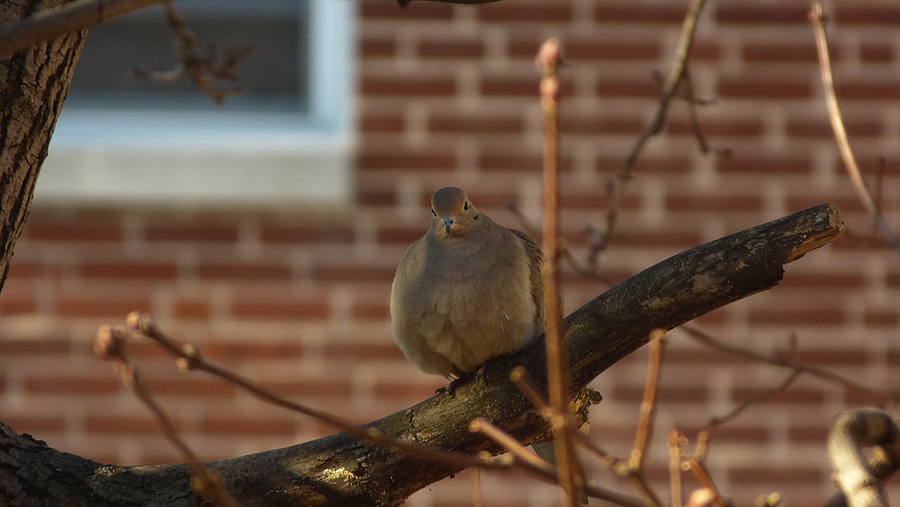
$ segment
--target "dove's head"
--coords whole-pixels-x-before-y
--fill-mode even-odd
[[[466,193],[459,187],[445,187],[435,192],[432,199],[433,228],[436,234],[454,236],[465,234],[473,227],[480,216],[480,212],[470,203]]]

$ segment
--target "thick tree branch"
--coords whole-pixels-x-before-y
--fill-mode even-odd
[[[585,385],[610,366],[646,343],[651,329],[670,329],[716,308],[776,285],[782,279],[783,265],[832,240],[844,229],[838,208],[824,204],[697,247],[660,262],[592,300],[566,319],[566,342],[570,359],[572,392],[582,393]],[[460,470],[455,466],[364,443],[343,432],[322,439],[262,453],[208,463],[207,467],[220,473],[228,489],[244,507],[291,505],[396,505],[420,488]],[[16,435],[6,425],[0,427],[0,501],[9,506],[36,506],[62,502],[72,506],[139,505],[198,506],[190,490],[187,466],[125,467],[102,465],[51,449],[29,437]],[[479,416],[526,443],[549,438],[548,427],[519,389],[508,379],[512,365],[524,365],[538,389],[546,391],[546,367],[541,341],[511,357],[493,361],[483,380],[464,384],[452,398],[442,394],[367,425],[379,428],[386,436],[442,449],[473,453],[484,450],[494,453],[503,451],[483,435],[468,432],[470,422]]]

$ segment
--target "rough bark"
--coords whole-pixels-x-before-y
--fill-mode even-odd
[[[5,281],[14,248],[27,216],[40,166],[46,156],[51,135],[68,91],[72,73],[83,44],[85,31],[79,31],[21,50],[8,57],[0,58],[0,290]],[[0,24],[31,15],[39,4],[46,8],[65,3],[61,0],[48,0],[44,2],[29,0],[5,0],[0,3]]]
[[[655,328],[670,329],[713,309],[776,285],[782,279],[783,265],[830,241],[844,229],[838,210],[827,203],[700,246],[659,263],[595,298],[566,319],[566,342],[571,363],[572,386],[578,390],[611,365],[646,343],[648,333]],[[281,449],[209,463],[223,475],[227,487],[244,506],[320,505],[343,506],[397,505],[416,490],[458,471],[455,467],[360,442],[343,432],[328,437]],[[124,467],[102,465],[57,451],[0,425],[0,504],[14,506],[72,505],[113,506],[143,505],[191,506],[200,505],[190,492],[186,466]],[[545,375],[543,347],[539,343],[509,358],[492,362],[485,380],[464,384],[452,398],[443,394],[369,424],[397,439],[455,451],[499,450],[481,436],[467,432],[468,423],[477,416],[484,417],[525,442],[546,439],[546,429],[529,403],[507,379],[511,365],[523,364],[537,381]]]

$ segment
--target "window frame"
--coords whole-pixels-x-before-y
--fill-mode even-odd
[[[35,189],[35,204],[174,204],[217,205],[313,202],[348,203],[352,196],[352,155],[355,144],[354,118],[356,3],[344,0],[304,0],[309,2],[309,112],[276,112],[228,111],[227,106],[217,111],[157,111],[135,108],[122,109],[77,107],[63,108]]]

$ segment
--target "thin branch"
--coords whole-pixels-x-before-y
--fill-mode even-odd
[[[240,86],[224,89],[218,88],[214,85],[224,81],[235,81],[239,78],[233,71],[243,60],[255,53],[255,48],[248,46],[238,45],[226,47],[224,56],[220,62],[214,44],[207,45],[206,55],[201,54],[202,43],[185,22],[171,0],[166,0],[164,4],[169,22],[176,34],[174,40],[180,61],[174,69],[168,70],[147,69],[133,72],[133,76],[160,83],[173,83],[187,78],[199,90],[210,97],[218,104],[222,104],[226,98],[245,93],[245,88]]]
[[[683,449],[686,444],[686,440],[683,434],[675,429],[670,429],[667,440],[670,460],[669,461],[670,487],[671,507],[681,507],[683,500],[683,483],[681,474],[682,468],[681,469]]]
[[[696,327],[689,325],[683,325],[679,328],[699,342],[707,346],[754,361],[799,371],[845,387],[877,395],[887,399],[892,402],[900,402],[900,392],[866,385],[850,378],[819,367],[800,364],[784,359],[755,352],[728,344],[717,339]]]
[[[658,390],[658,382],[663,353],[665,330],[658,329],[650,332],[650,355],[648,363],[647,379],[645,385],[644,395],[640,409],[639,420],[634,444],[629,461],[629,467],[638,472],[642,469],[643,461],[653,428],[655,404]]]
[[[602,464],[608,469],[620,477],[624,478],[632,483],[636,490],[645,496],[652,506],[659,507],[663,505],[657,494],[653,491],[648,482],[640,470],[636,470],[626,461],[618,458],[609,453],[599,445],[596,441],[581,433],[575,433],[574,436],[580,443],[599,457]]]
[[[794,369],[779,385],[772,389],[746,400],[735,407],[728,413],[722,416],[715,416],[710,419],[708,425],[711,427],[716,427],[731,421],[750,407],[764,402],[787,389],[803,372],[801,369]]]
[[[227,381],[246,390],[254,396],[274,405],[309,416],[338,428],[362,440],[378,445],[395,448],[426,459],[454,465],[463,468],[474,466],[493,468],[497,467],[482,459],[463,453],[444,451],[404,442],[386,437],[377,428],[358,426],[340,417],[287,399],[278,394],[261,387],[249,379],[225,369],[207,361],[194,346],[187,344],[179,344],[160,330],[148,315],[135,312],[128,316],[127,325],[130,329],[154,341],[176,356],[179,368],[185,371],[204,371]]]
[[[683,79],[687,71],[688,60],[691,47],[693,43],[697,22],[706,0],[692,0],[684,20],[674,58],[667,75],[655,114],[624,159],[620,169],[610,184],[609,199],[605,230],[600,241],[591,250],[589,257],[589,264],[594,266],[599,253],[606,249],[614,233],[619,208],[627,183],[631,178],[631,172],[637,158],[650,138],[654,136],[660,132],[664,124],[668,107],[675,94],[677,86]]]
[[[188,464],[194,478],[194,487],[197,492],[208,497],[224,507],[241,507],[238,503],[224,487],[220,478],[217,474],[206,469],[189,446],[180,436],[171,420],[156,401],[135,367],[124,353],[125,331],[104,326],[99,329],[94,345],[95,354],[106,360],[114,361],[116,369],[119,373],[124,383],[146,407],[150,411],[164,436],[179,452]]]
[[[712,496],[711,501],[716,507],[727,507],[726,503],[720,495],[708,472],[703,464],[698,460],[692,457],[686,459],[685,462],[698,481]]]
[[[0,57],[8,56],[18,51],[71,32],[83,29],[107,19],[141,9],[166,0],[73,0],[60,6],[0,26]]]
[[[864,181],[851,149],[837,100],[824,25],[824,18],[821,2],[815,0],[809,17],[814,29],[822,80],[829,117],[844,163],[851,181],[860,200],[866,209],[873,217],[882,233],[890,245],[900,254],[900,241],[880,213]]]
[[[576,506],[580,497],[579,489],[584,480],[571,443],[569,418],[568,361],[566,350],[562,345],[562,324],[561,305],[558,287],[558,203],[559,199],[558,176],[559,153],[558,146],[558,105],[560,90],[558,70],[561,61],[559,40],[551,38],[542,45],[536,57],[536,63],[543,76],[540,85],[541,104],[544,120],[544,158],[543,177],[544,189],[543,244],[544,260],[542,266],[545,324],[545,334],[549,399],[554,413],[551,423],[554,433],[554,444],[561,485],[570,506]]]
[[[470,431],[481,433],[487,436],[505,448],[525,470],[529,471],[554,483],[561,485],[557,469],[526,448],[514,438],[484,419],[479,418],[472,421],[470,425]],[[614,504],[630,507],[649,507],[643,502],[630,496],[588,484],[582,486],[584,493],[588,496],[601,499]]]

